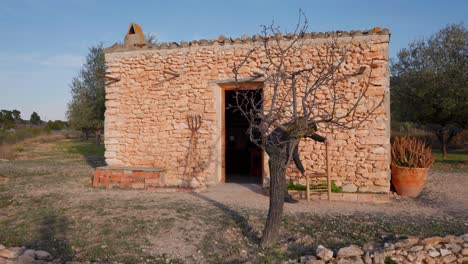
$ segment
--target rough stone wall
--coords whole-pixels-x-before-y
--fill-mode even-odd
[[[109,49],[105,56],[109,75],[121,79],[106,86],[105,142],[106,150],[105,157],[109,166],[146,167],[164,167],[166,171],[166,181],[168,185],[195,187],[222,182],[222,89],[220,83],[233,78],[232,66],[241,61],[254,44],[249,43],[221,45],[214,43],[210,45],[194,45],[186,47],[151,49]],[[346,130],[334,129],[333,133],[322,128],[318,132],[333,141],[329,149],[332,180],[347,191],[376,192],[389,192],[390,176],[389,164],[390,156],[390,115],[388,95],[383,105],[364,123],[358,129]],[[389,87],[388,45],[390,34],[339,37],[338,41],[349,45],[345,68],[352,72],[362,66],[372,67],[371,84],[360,111],[366,111],[383,98]],[[325,145],[304,139],[300,144],[302,160],[307,171],[323,172],[325,168]],[[306,39],[305,47],[300,56],[290,58],[289,64],[301,67],[318,60],[317,51],[323,48],[325,37]],[[200,114],[202,121],[201,127],[193,139],[187,125],[187,114]],[[241,77],[252,77],[250,70],[259,67],[262,62],[262,53],[254,53]],[[344,87],[343,95],[353,97],[358,93],[354,87]],[[297,179],[298,171],[292,166],[288,171],[288,176]],[[268,182],[268,171],[265,165],[264,182]],[[177,78],[171,72],[181,74]]]

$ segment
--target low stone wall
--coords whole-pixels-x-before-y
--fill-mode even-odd
[[[164,173],[166,169],[162,168],[143,168],[115,167],[107,166],[105,167],[100,167],[96,168],[93,178],[93,187],[115,188],[128,189],[140,189],[164,192],[175,192],[192,191],[197,188],[184,188],[171,186],[167,184]]]

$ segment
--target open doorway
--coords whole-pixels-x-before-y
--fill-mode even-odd
[[[225,90],[225,125],[225,178],[226,182],[249,183],[262,183],[263,163],[263,152],[260,148],[250,141],[248,130],[249,124],[247,119],[242,115],[240,111],[236,111],[234,107],[228,107],[236,104],[235,98],[236,94],[236,90]],[[261,88],[256,90],[243,90],[237,92],[244,93],[250,93],[248,96],[260,101],[262,92]]]

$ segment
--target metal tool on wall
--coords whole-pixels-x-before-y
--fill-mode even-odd
[[[189,130],[190,128],[191,133],[189,149],[186,158],[186,164],[183,175],[184,178],[189,178],[185,176],[189,170],[190,165],[192,162],[196,145],[196,134],[197,132],[200,128],[202,123],[201,116],[198,114],[190,114],[186,117]]]
[[[188,126],[192,133],[192,138],[194,135],[198,130],[201,126],[201,116],[198,114],[191,114],[187,115],[187,120]]]

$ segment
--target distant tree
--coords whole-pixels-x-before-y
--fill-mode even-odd
[[[41,123],[41,119],[39,115],[35,112],[33,112],[30,117],[30,123],[35,125],[39,125]]]
[[[156,44],[158,43],[158,39],[157,35],[149,32],[145,35],[145,39],[148,44]]]
[[[434,133],[440,142],[442,151],[445,158],[447,151],[447,146],[456,134],[463,129],[468,129],[468,33],[463,24],[451,24],[444,28],[427,39],[415,41],[398,53],[397,59],[391,66],[392,75],[391,80],[392,111],[393,119],[399,121],[412,122],[421,125]]]
[[[16,120],[14,121],[21,120],[21,112],[15,109],[12,111],[13,118]]]
[[[49,120],[46,125],[46,128],[52,130],[62,130],[66,127],[66,123],[60,120],[57,120],[53,121]]]
[[[14,116],[12,111],[6,110],[5,111],[4,109],[0,111],[0,128],[3,129],[7,129],[14,128],[15,126],[15,121]]]
[[[96,144],[99,145],[101,140],[100,136],[104,121],[105,103],[105,80],[104,78],[106,69],[104,55],[104,49],[101,44],[90,48],[85,63],[78,76],[73,79],[71,85],[72,100],[68,105],[67,117],[71,127],[82,130],[85,139],[87,140],[88,130],[92,130],[96,131]]]

